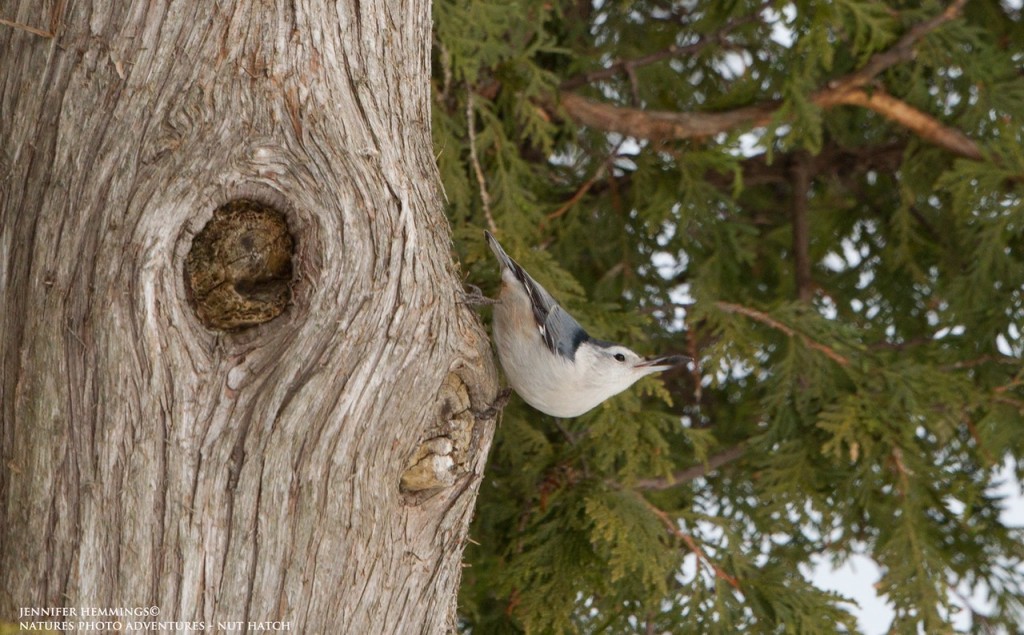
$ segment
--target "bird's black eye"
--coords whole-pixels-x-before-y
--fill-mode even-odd
[[[620,362],[624,362],[625,360],[625,355],[621,353],[618,353],[614,355],[615,359]]]

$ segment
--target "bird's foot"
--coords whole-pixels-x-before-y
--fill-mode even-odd
[[[474,412],[476,419],[481,420],[494,419],[503,409],[510,399],[512,392],[511,388],[503,388],[496,396],[493,402],[485,410],[478,412]]]
[[[499,302],[484,295],[479,287],[465,282],[465,286],[470,292],[463,292],[460,303],[476,307],[493,305]]]

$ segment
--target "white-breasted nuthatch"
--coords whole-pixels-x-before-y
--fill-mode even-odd
[[[686,362],[689,358],[678,356],[665,356],[646,359],[626,347],[593,338],[521,266],[508,256],[492,234],[485,231],[486,238],[501,266],[502,288],[494,310],[493,331],[499,358],[510,385],[528,404],[540,411],[556,417],[567,418],[582,415],[607,399],[621,392],[643,377]]]

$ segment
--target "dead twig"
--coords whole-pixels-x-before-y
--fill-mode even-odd
[[[633,74],[636,69],[668,59],[685,55],[694,55],[713,44],[723,44],[726,40],[726,36],[739,27],[748,24],[759,21],[764,8],[770,6],[771,2],[765,2],[763,6],[745,16],[739,17],[729,21],[720,29],[709,36],[703,37],[694,43],[680,46],[674,44],[663,49],[637,58],[617,61],[599,70],[593,71],[570,78],[561,83],[560,88],[564,90],[570,90],[586,84],[614,77],[620,73]]]
[[[54,33],[24,24],[0,18],[0,25],[6,26],[31,33],[38,36],[51,39],[54,37]]]
[[[886,50],[873,55],[861,69],[830,84],[832,89],[840,89],[865,86],[881,73],[896,64],[912,59],[914,55],[914,46],[926,35],[946,23],[958,18],[967,0],[954,0],[947,8],[940,13],[911,27],[895,44]]]
[[[985,463],[985,467],[990,467],[996,464],[997,460],[988,449],[983,442],[978,429],[970,417],[965,414],[965,420],[966,426],[975,444]]]
[[[612,163],[617,156],[625,140],[621,140],[613,149],[590,178],[580,186],[572,196],[562,205],[545,217],[541,223],[542,230],[547,223],[560,217],[566,213],[584,197],[594,185],[602,179]]]
[[[642,495],[636,494],[639,498],[652,513],[659,518],[668,531],[673,535],[684,542],[687,546],[697,557],[698,561],[706,565],[713,573],[714,577],[725,581],[736,590],[741,590],[739,579],[725,571],[708,557],[690,534],[682,531],[677,524],[668,514],[645,499]]]
[[[472,88],[467,88],[466,119],[469,142],[470,158],[478,184],[483,209],[488,228],[493,234],[498,232],[490,207],[490,198],[482,168],[480,164],[476,148],[475,116],[474,107],[474,94]]]
[[[795,330],[764,313],[751,308],[736,304],[722,301],[715,302],[718,308],[729,313],[740,314],[766,325],[791,337],[799,337],[805,345],[824,354],[842,366],[849,366],[849,359],[827,346],[812,339],[808,336]]]
[[[660,478],[640,479],[633,484],[633,489],[640,491],[664,490],[706,475],[710,472],[739,459],[745,454],[746,448],[743,444],[739,444],[712,456],[705,462],[679,471],[666,478]]]

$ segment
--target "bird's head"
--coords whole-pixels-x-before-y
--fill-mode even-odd
[[[603,393],[602,400],[621,392],[643,377],[655,373],[686,363],[690,359],[680,355],[645,358],[624,346],[592,339],[581,343],[576,352],[575,364],[579,365],[579,376],[589,389]]]

